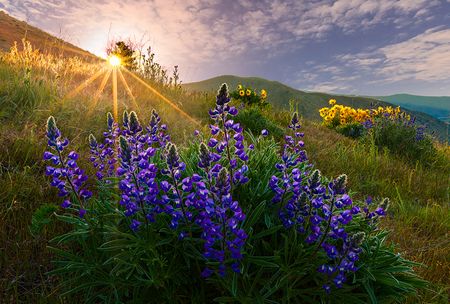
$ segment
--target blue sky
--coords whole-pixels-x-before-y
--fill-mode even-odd
[[[17,17],[99,55],[103,55],[108,38],[132,38],[144,44],[151,45],[157,53],[157,59],[167,67],[179,64],[183,82],[200,80],[223,74],[234,74],[244,76],[257,76],[280,81],[298,89],[361,95],[384,95],[402,92],[423,95],[450,95],[450,0],[384,0],[374,1],[352,0],[317,0],[313,1],[283,0],[268,1],[264,0],[144,0],[100,1],[82,0],[68,1],[46,0],[0,0],[0,8]]]

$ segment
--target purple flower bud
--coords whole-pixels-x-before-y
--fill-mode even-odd
[[[137,220],[133,219],[131,224],[130,225],[130,229],[135,232],[137,232],[138,231],[141,224],[142,223]]]
[[[53,158],[51,157],[55,156],[51,153],[47,151],[45,151],[43,155],[43,159],[45,160],[49,160]]]
[[[65,209],[70,207],[71,206],[71,202],[68,200],[64,200],[62,204],[61,203],[61,207]]]
[[[217,135],[219,132],[220,130],[221,129],[213,125],[210,125],[211,130],[211,134],[213,135]]]
[[[233,106],[232,108],[231,106],[228,112],[230,115],[234,116],[238,114],[238,110]]]
[[[225,127],[225,128],[229,129],[233,127],[234,123],[234,121],[232,120],[227,120],[224,125]]]
[[[85,214],[86,214],[86,210],[82,208],[79,210],[79,216],[80,218],[84,218]]]
[[[218,144],[218,140],[214,138],[211,138],[208,143],[208,146],[212,148],[213,148]]]
[[[68,155],[68,158],[73,160],[77,160],[79,156],[78,155],[75,151],[71,151]]]

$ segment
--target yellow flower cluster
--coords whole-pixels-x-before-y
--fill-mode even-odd
[[[348,124],[351,123],[362,123],[368,120],[373,121],[374,118],[383,116],[384,114],[388,114],[388,117],[393,118],[404,117],[409,120],[410,119],[409,115],[401,111],[399,107],[394,108],[390,106],[384,107],[379,107],[375,109],[365,109],[357,108],[357,109],[347,106],[337,104],[335,99],[330,99],[329,103],[332,107],[324,107],[319,110],[319,113],[322,118],[325,125],[335,126]]]
[[[242,97],[247,96],[251,96],[253,93],[256,97],[258,95],[256,90],[254,91],[251,90],[251,89],[243,87],[243,85],[239,84],[237,87],[239,96]],[[260,91],[260,95],[261,99],[266,99],[267,97],[267,92],[264,88]]]
[[[407,119],[408,120],[410,120],[410,115],[406,115],[406,113],[401,111],[399,106],[394,108],[395,107],[388,106],[383,108],[381,106],[377,108],[372,110],[372,116],[376,117],[379,116],[386,114],[393,118],[403,117]]]

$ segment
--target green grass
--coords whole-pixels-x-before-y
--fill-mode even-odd
[[[49,185],[49,180],[43,175],[44,165],[41,159],[45,147],[44,124],[48,115],[54,115],[65,135],[71,139],[73,148],[86,155],[87,137],[90,132],[100,136],[105,124],[105,113],[111,110],[111,86],[107,86],[96,107],[91,109],[92,99],[99,82],[87,88],[81,95],[62,101],[62,97],[68,88],[58,86],[51,80],[39,80],[40,71],[31,71],[31,81],[29,85],[24,84],[24,70],[0,62],[0,242],[0,298],[13,303],[59,303],[55,278],[44,274],[53,268],[50,263],[52,256],[46,247],[48,240],[57,233],[64,231],[65,227],[49,225],[40,236],[33,236],[29,229],[33,212],[44,204],[59,204],[59,200]],[[427,266],[417,268],[418,272],[433,283],[429,292],[422,293],[420,301],[424,303],[446,303],[450,273],[448,233],[450,227],[448,202],[450,167],[450,150],[439,147],[440,158],[430,167],[407,163],[386,151],[378,151],[375,147],[365,146],[309,120],[313,108],[307,108],[307,100],[301,100],[299,110],[304,119],[305,147],[311,160],[325,175],[332,177],[345,172],[349,177],[350,188],[359,196],[390,197],[393,205],[384,226],[392,230],[390,241],[397,244],[398,251],[415,261],[423,263]],[[190,141],[194,127],[138,84],[130,81],[130,86],[141,106],[138,113],[144,123],[148,122],[150,110],[156,108],[176,139],[181,138],[181,143]],[[205,93],[174,93],[167,89],[159,88],[165,94],[202,123],[207,123],[207,110],[214,101],[214,95]],[[287,120],[287,113],[274,111],[265,115],[282,126]],[[120,109],[135,110],[125,92],[119,91]],[[63,82],[73,88],[79,77],[71,75],[72,83]],[[92,171],[92,167],[86,163],[79,164],[88,171]],[[264,86],[271,95],[277,93]],[[325,101],[330,97],[323,95],[321,100]]]

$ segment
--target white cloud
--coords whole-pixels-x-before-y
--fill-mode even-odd
[[[434,28],[428,30],[423,33],[405,41],[383,47],[377,52],[384,56],[385,60],[379,74],[383,76],[388,80],[414,79],[427,81],[446,80],[450,80],[450,29],[438,29]]]
[[[158,60],[168,65],[180,64],[183,70],[195,70],[198,65],[229,61],[247,52],[265,50],[267,57],[278,55],[298,49],[312,40],[326,40],[334,29],[347,33],[368,29],[378,24],[392,24],[397,27],[405,27],[432,17],[431,10],[443,2],[435,0],[381,0],[375,1],[353,0],[323,0],[311,1],[283,0],[262,0],[258,1],[244,0],[235,1],[207,0],[136,0],[110,1],[72,0],[65,1],[51,0],[0,0],[5,10],[42,28],[58,35],[61,28],[65,36],[83,48],[99,53],[104,49],[109,28],[113,36],[126,38],[132,35],[139,38],[145,35],[157,52]],[[419,66],[418,62],[425,58],[414,59],[412,53],[405,54],[400,50],[409,44],[361,54],[353,58],[347,58],[346,64],[366,68],[378,65],[386,61],[385,72],[390,73],[398,64],[403,55],[409,58],[406,64],[408,72],[414,70],[413,66],[421,69],[420,75],[428,75],[432,71],[426,66]],[[438,50],[428,50],[430,63],[441,61],[448,62],[438,54],[449,49],[441,45]],[[332,76],[340,73],[335,66],[328,66],[321,72],[328,73]],[[413,45],[423,44],[422,49],[429,45],[421,40]],[[406,74],[395,71],[397,76]]]
[[[400,42],[391,44],[364,52],[344,54],[334,56],[336,63],[328,65],[321,64],[313,66],[313,70],[317,73],[309,79],[300,77],[298,83],[302,80],[308,83],[313,83],[308,80],[323,80],[317,85],[311,85],[309,89],[316,91],[339,92],[347,92],[351,85],[356,83],[356,80],[364,79],[365,84],[369,86],[374,85],[378,86],[389,85],[406,81],[412,83],[445,84],[450,85],[450,28],[437,27],[429,29],[420,34]],[[309,75],[306,70],[304,75]]]
[[[325,83],[320,83],[316,85],[308,87],[306,90],[309,91],[317,92],[338,93],[351,93],[354,91],[351,87],[344,85],[339,84],[335,82],[323,82]]]
[[[393,18],[407,14],[422,16],[428,15],[431,8],[439,4],[439,1],[419,0],[383,0],[375,1],[353,0],[321,0],[312,2],[291,0],[257,1],[242,0],[235,2],[212,0],[158,0],[99,1],[95,2],[88,0],[71,1],[43,0],[26,1],[16,0],[0,0],[7,10],[18,16],[37,15],[36,11],[42,12],[45,18],[56,19],[69,29],[75,31],[74,35],[92,35],[92,30],[96,28],[103,33],[112,24],[113,29],[120,32],[147,32],[157,40],[174,40],[183,42],[181,49],[186,49],[186,53],[194,51],[203,53],[215,54],[230,45],[239,51],[238,44],[255,47],[282,44],[294,39],[325,37],[334,27],[347,31],[353,31],[356,26],[368,27],[381,22],[385,23]],[[390,18],[386,17],[388,11],[392,13]],[[47,26],[51,26],[51,20],[47,20]],[[34,17],[36,23],[41,22]]]
[[[362,52],[354,54],[347,54],[336,56],[337,59],[341,64],[353,69],[357,72],[365,71],[370,71],[382,82],[397,81],[411,79],[427,81],[450,81],[450,29],[432,28],[423,33],[401,42],[392,44],[367,52]]]

